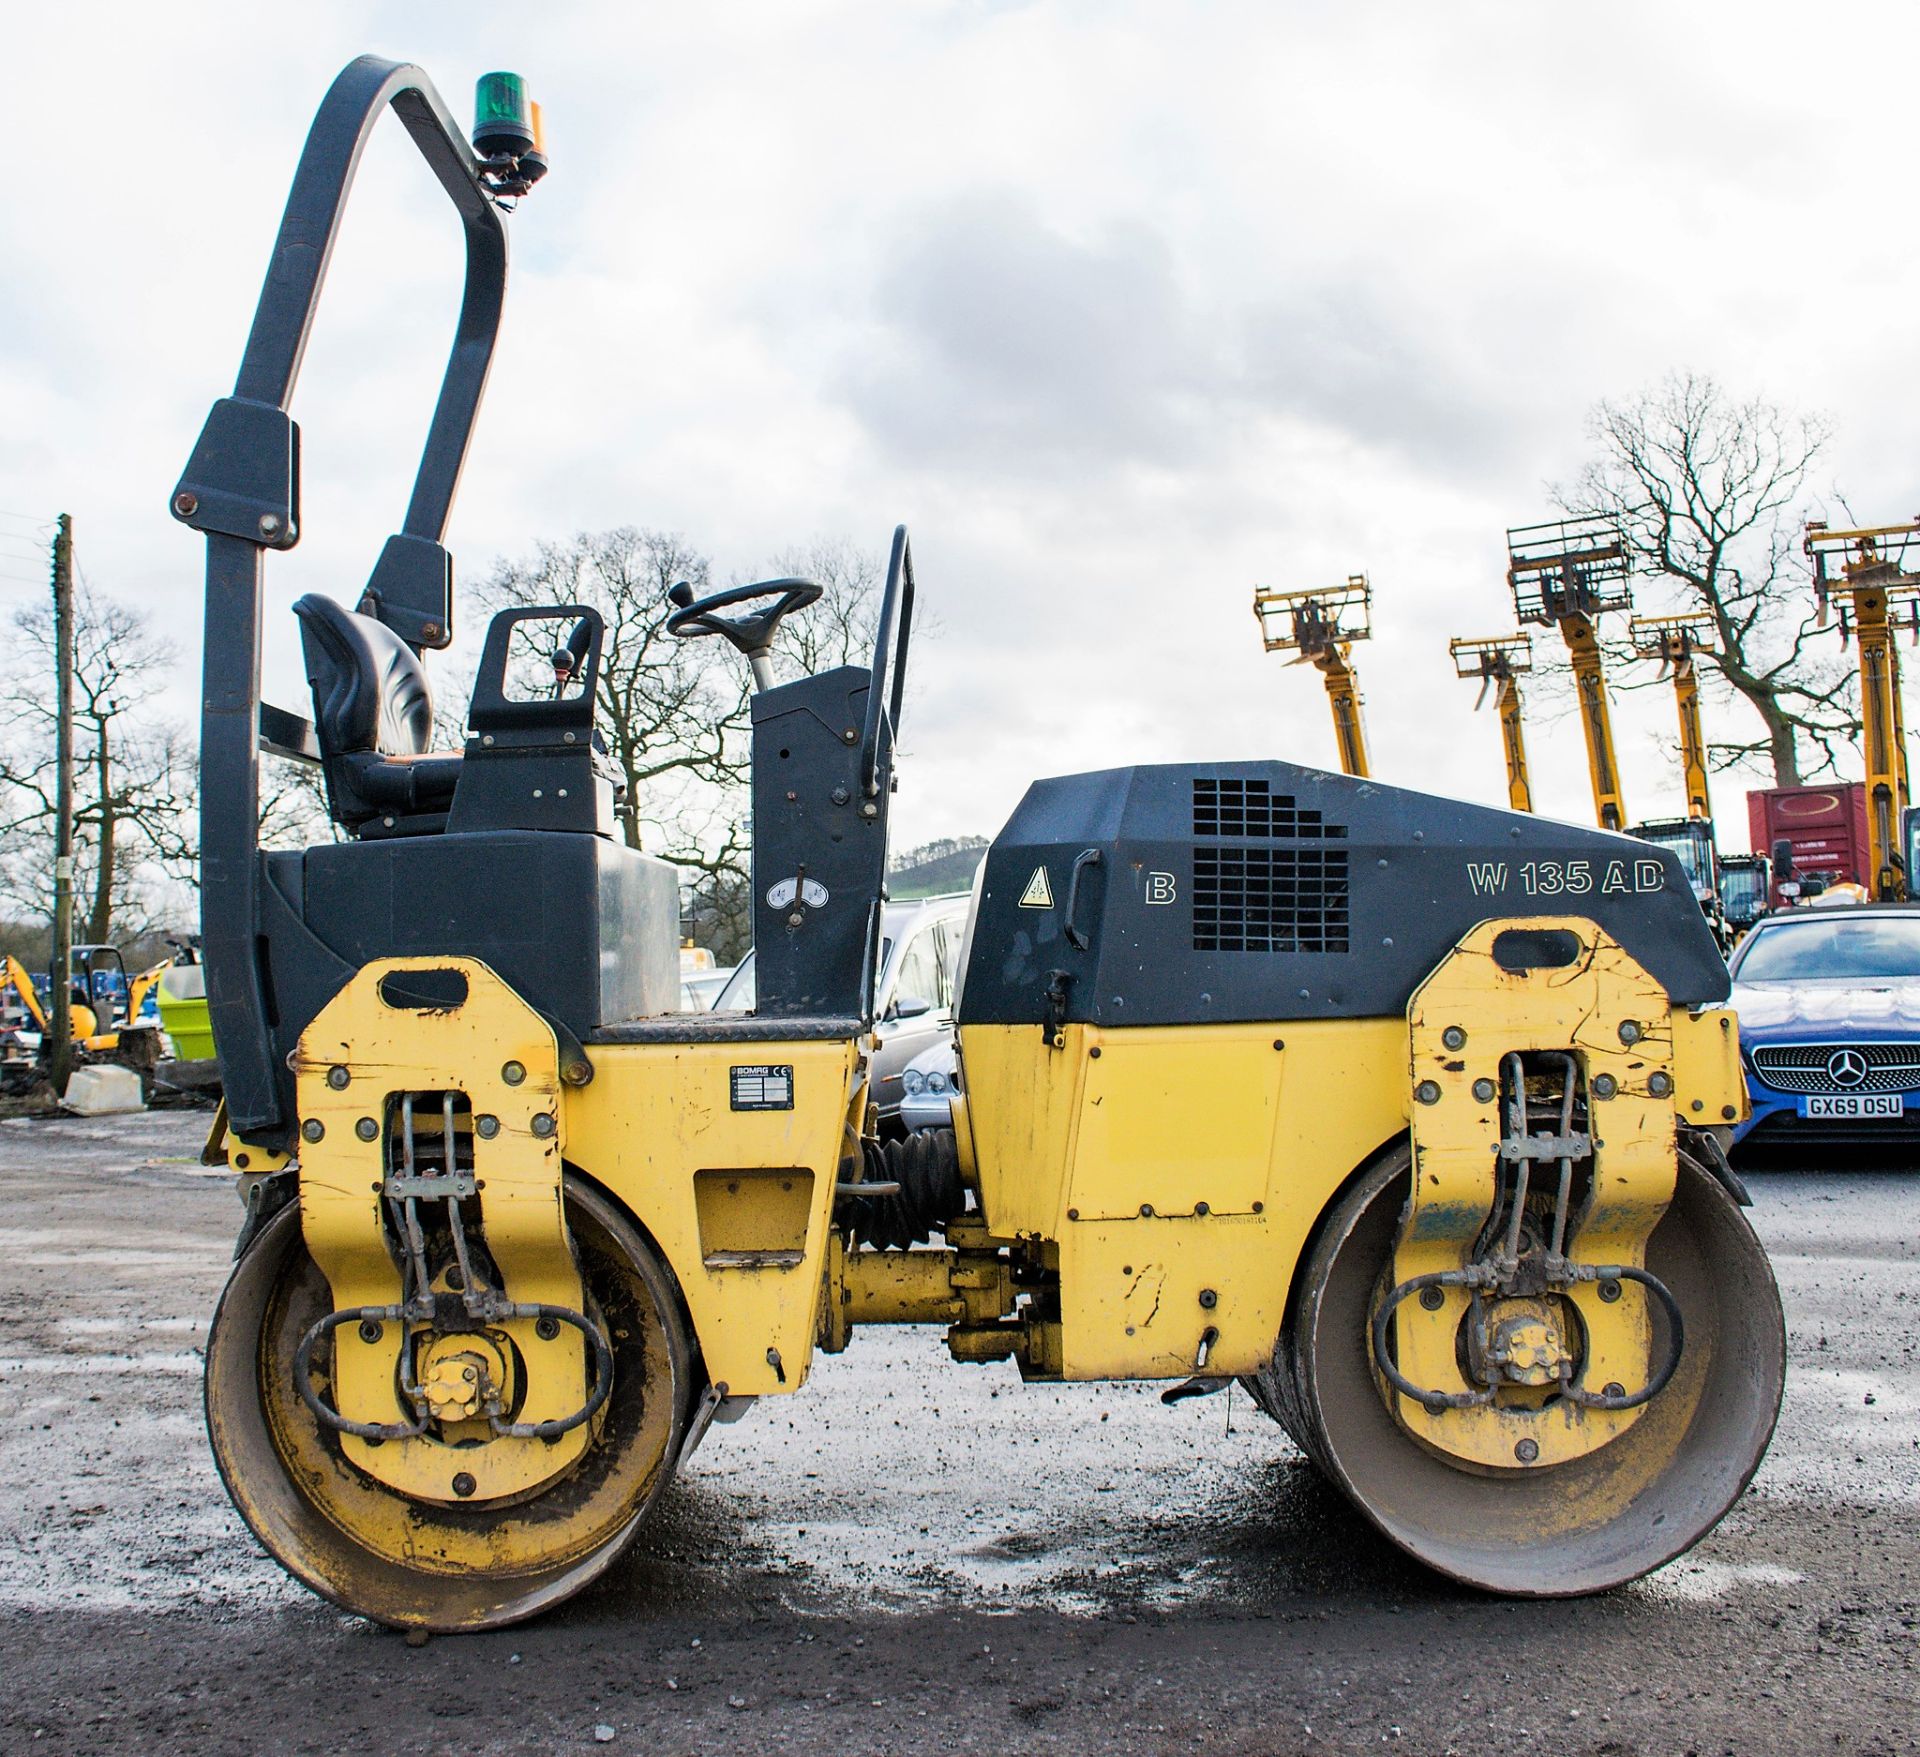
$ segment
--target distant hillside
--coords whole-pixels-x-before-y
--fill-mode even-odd
[[[897,855],[890,866],[889,891],[893,898],[902,900],[970,890],[975,871],[989,843],[985,837],[941,839]]]

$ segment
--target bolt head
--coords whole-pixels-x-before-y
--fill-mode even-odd
[[[1621,1043],[1630,1046],[1640,1042],[1644,1032],[1638,1022],[1629,1019],[1621,1021],[1616,1032]]]
[[[1536,1461],[1539,1455],[1539,1443],[1531,1438],[1524,1438],[1515,1443],[1514,1453],[1517,1460],[1523,1464],[1530,1464]]]
[[[1664,1071],[1656,1071],[1649,1077],[1648,1086],[1649,1091],[1654,1097],[1663,1098],[1671,1096],[1674,1089],[1674,1083],[1672,1077]]]
[[[1442,1042],[1447,1049],[1457,1051],[1463,1048],[1467,1041],[1467,1035],[1463,1028],[1456,1025],[1446,1027],[1442,1034]]]
[[[282,529],[282,522],[278,516],[270,513],[261,515],[258,521],[258,530],[262,538],[270,539],[278,537]]]
[[[510,1060],[502,1066],[501,1075],[504,1082],[510,1086],[517,1086],[523,1083],[526,1077],[526,1068],[516,1060]]]
[[[1472,1093],[1476,1101],[1483,1103],[1492,1102],[1496,1095],[1495,1083],[1490,1079],[1482,1077],[1473,1082]]]
[[[489,1114],[482,1114],[475,1119],[475,1132],[481,1139],[490,1140],[495,1138],[499,1131],[499,1121],[496,1116]]]
[[[176,495],[172,503],[174,512],[183,518],[192,516],[198,509],[199,502],[196,495],[189,491],[183,490]]]
[[[378,1138],[380,1131],[378,1122],[373,1117],[361,1117],[355,1124],[356,1135],[362,1142],[372,1142]]]
[[[325,1134],[325,1125],[320,1119],[311,1118],[302,1123],[301,1132],[304,1139],[311,1143],[317,1143],[323,1139]]]
[[[1218,1296],[1216,1290],[1209,1288],[1201,1290],[1198,1296],[1198,1302],[1202,1308],[1210,1310],[1216,1308],[1218,1301]]]
[[[1620,1281],[1613,1279],[1607,1279],[1598,1282],[1598,1295],[1603,1302],[1610,1303],[1616,1302],[1621,1298],[1622,1287]]]
[[[456,1474],[452,1480],[452,1488],[455,1495],[461,1498],[471,1497],[477,1490],[477,1480],[469,1473],[463,1471]]]
[[[535,1322],[536,1335],[542,1340],[551,1341],[558,1335],[560,1326],[558,1321],[550,1316],[542,1316]]]
[[[1430,1105],[1437,1103],[1441,1096],[1441,1090],[1438,1084],[1431,1080],[1423,1080],[1416,1086],[1414,1095],[1419,1104]]]
[[[551,1137],[555,1133],[556,1124],[552,1114],[540,1113],[532,1118],[531,1129],[535,1136],[543,1139]]]
[[[1438,1311],[1444,1303],[1444,1292],[1439,1286],[1430,1286],[1421,1290],[1419,1301],[1422,1307],[1429,1311]]]
[[[1618,1084],[1614,1076],[1604,1072],[1595,1076],[1591,1084],[1593,1096],[1602,1100],[1610,1099],[1617,1094]]]
[[[337,1065],[330,1068],[327,1075],[327,1083],[333,1090],[343,1090],[349,1085],[351,1078],[350,1072],[346,1067]]]
[[[358,1326],[359,1337],[365,1342],[370,1344],[379,1343],[383,1334],[383,1326],[379,1321],[371,1319],[363,1319]]]

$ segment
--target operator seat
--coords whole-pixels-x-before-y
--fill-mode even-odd
[[[375,618],[349,611],[328,596],[308,593],[292,606],[300,621],[307,676],[313,693],[315,722],[331,814],[354,836],[420,834],[442,830],[463,762],[459,754],[429,752],[435,717],[431,687],[419,657],[399,636]]]

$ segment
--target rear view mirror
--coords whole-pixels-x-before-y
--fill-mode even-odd
[[[901,995],[896,998],[888,1012],[888,1017],[896,1019],[909,1019],[929,1014],[933,1009],[933,1002],[920,996]]]

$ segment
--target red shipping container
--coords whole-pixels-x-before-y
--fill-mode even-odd
[[[1784,840],[1792,845],[1795,876],[1819,875],[1830,885],[1841,881],[1864,882],[1868,876],[1868,837],[1865,786],[1858,782],[1800,786],[1750,791],[1747,796],[1751,841],[1754,852],[1771,855],[1777,842]],[[1782,902],[1777,889],[1780,877],[1776,870],[1773,902]]]

